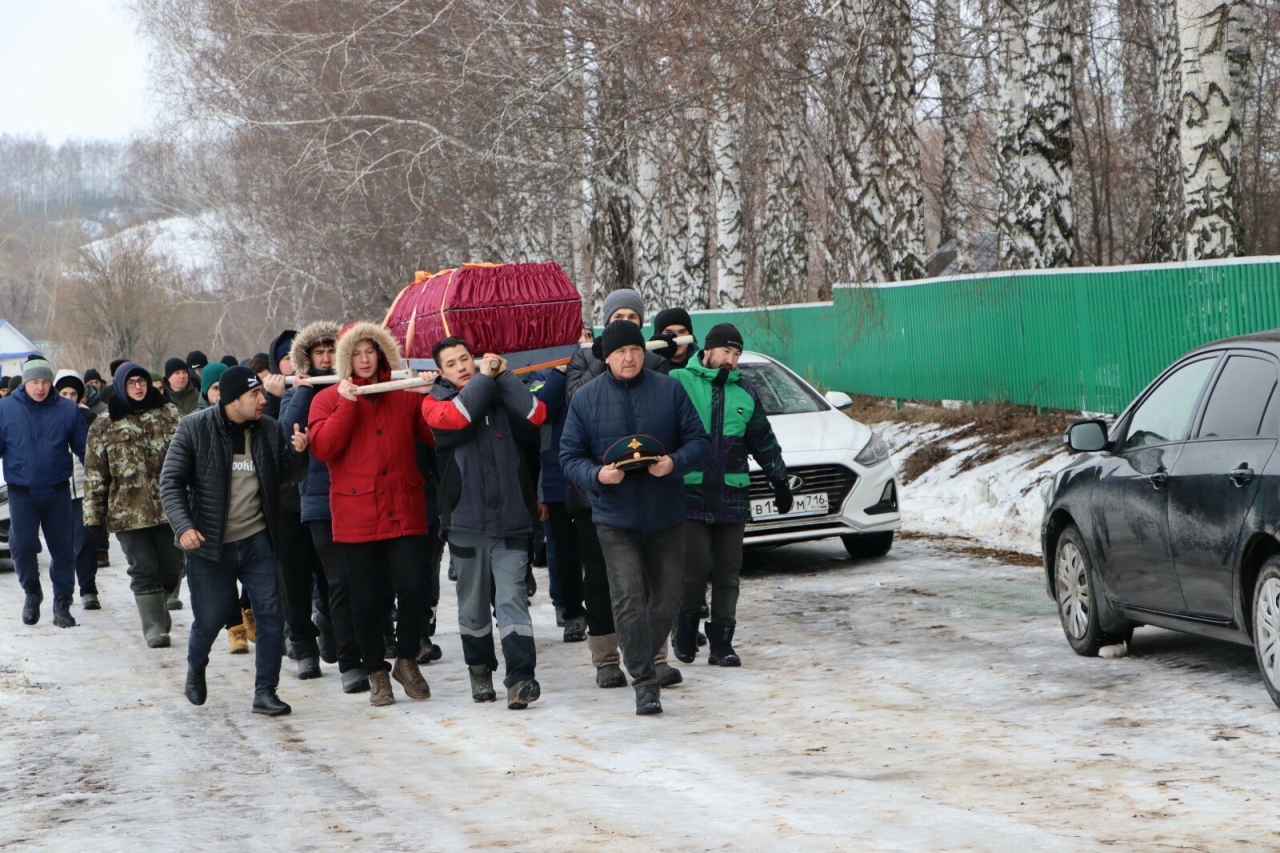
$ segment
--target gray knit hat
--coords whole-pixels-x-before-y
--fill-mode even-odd
[[[22,379],[24,383],[40,379],[48,380],[51,384],[54,381],[55,375],[51,364],[46,360],[42,358],[30,358],[24,365]]]
[[[620,309],[627,308],[634,310],[643,324],[645,314],[643,301],[639,293],[632,289],[619,289],[608,294],[605,298],[603,304],[603,324],[608,325],[614,312]]]

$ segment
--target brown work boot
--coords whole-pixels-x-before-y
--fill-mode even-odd
[[[416,660],[409,658],[397,658],[392,671],[392,677],[404,687],[406,695],[415,700],[424,700],[430,698],[431,693],[428,683],[422,675]]]
[[[243,624],[227,628],[227,634],[230,654],[247,654],[249,650],[246,630]]]
[[[390,672],[384,668],[368,673],[368,678],[370,686],[370,704],[376,706],[387,706],[395,703],[390,681]]]

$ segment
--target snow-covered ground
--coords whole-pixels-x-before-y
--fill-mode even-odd
[[[118,548],[100,581],[104,608],[65,632],[50,625],[47,601],[40,625],[20,625],[20,591],[12,574],[0,575],[0,845],[16,849],[369,850],[1097,850],[1259,850],[1280,848],[1274,801],[1280,749],[1280,716],[1258,679],[1249,649],[1140,628],[1127,659],[1080,659],[1067,648],[1039,571],[967,555],[944,541],[910,539],[876,562],[849,563],[838,539],[749,553],[739,615],[741,670],[685,665],[686,684],[664,692],[665,716],[634,717],[632,691],[595,688],[585,645],[559,643],[541,572],[534,610],[543,698],[525,713],[470,701],[447,581],[439,637],[446,658],[424,669],[434,697],[383,707],[341,693],[334,666],[317,681],[298,682],[286,659],[281,691],[294,715],[271,720],[249,714],[252,656],[229,656],[220,637],[209,673],[210,700],[198,709],[181,696],[189,609],[176,613],[175,649],[145,649]]]
[[[900,501],[905,531],[970,538],[987,547],[1033,554],[1040,554],[1039,530],[1045,508],[1039,484],[1065,465],[1070,458],[1059,437],[1022,443],[1000,452],[995,459],[960,472],[968,460],[986,449],[980,437],[973,436],[956,441],[954,454],[901,488]],[[901,474],[907,459],[923,445],[966,430],[965,426],[941,426],[936,424],[887,422],[870,425],[891,445],[893,463]]]

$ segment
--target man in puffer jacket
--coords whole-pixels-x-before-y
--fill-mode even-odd
[[[165,601],[179,583],[184,560],[160,502],[160,479],[165,457],[182,415],[167,397],[148,383],[147,370],[129,361],[117,370],[113,383],[116,389],[108,404],[108,415],[98,419],[90,430],[87,444],[84,524],[91,530],[103,528],[115,534],[127,557],[130,584],[141,621],[144,640],[150,648],[169,648],[172,623]]]
[[[98,544],[99,540],[92,530],[87,529],[83,520],[83,507],[85,472],[83,463],[73,456],[74,470],[71,489],[72,495],[73,543],[76,573],[83,609],[88,610],[101,610],[96,582]],[[86,403],[87,388],[85,383],[74,370],[59,370],[55,377],[54,390],[58,395],[77,404],[80,413],[87,426],[91,427],[97,416]]]
[[[532,394],[499,356],[487,354],[477,362],[467,341],[449,336],[435,345],[432,355],[441,371],[421,409],[434,434],[440,475],[440,520],[457,570],[458,618],[475,701],[493,701],[496,697],[490,676],[497,667],[490,607],[495,609],[507,671],[506,680],[508,709],[524,709],[541,695],[535,676],[536,654],[525,583],[528,566],[528,541],[536,511],[536,492],[514,430],[521,424],[537,428],[546,421],[546,406]]]
[[[697,653],[697,629],[708,575],[712,582],[711,619],[706,626],[710,664],[734,667],[742,662],[733,647],[745,525],[750,519],[748,453],[758,462],[774,492],[776,509],[781,515],[789,512],[793,501],[779,445],[754,389],[742,381],[737,367],[744,345],[741,333],[731,324],[717,324],[706,334],[704,352],[684,369],[672,371],[671,376],[684,386],[711,438],[711,452],[702,467],[685,475],[687,510],[685,525],[686,574],[674,642],[677,659],[692,663]]]
[[[20,386],[0,403],[0,455],[10,500],[10,548],[17,576],[25,592],[22,618],[25,625],[37,624],[43,595],[37,560],[39,533],[42,528],[51,553],[50,574],[54,590],[53,624],[65,628],[77,625],[70,612],[75,579],[70,484],[73,474],[72,453],[83,461],[87,427],[75,404],[53,393],[54,371],[47,360],[35,356],[25,363]]]
[[[708,436],[684,388],[672,378],[643,369],[645,341],[638,325],[618,320],[605,329],[602,349],[610,371],[580,389],[571,403],[561,441],[560,464],[566,476],[588,495],[609,578],[614,616],[625,665],[636,689],[636,714],[661,714],[660,690],[652,658],[666,642],[679,601],[684,571],[684,475],[701,467],[709,450]],[[606,455],[621,442],[638,442],[641,436],[664,449],[652,466],[629,473],[606,461]]]
[[[300,479],[306,468],[307,435],[298,430],[287,443],[275,421],[262,415],[265,404],[261,380],[249,370],[235,366],[221,375],[219,404],[181,419],[161,473],[161,502],[186,556],[193,615],[188,646],[188,672],[184,691],[191,704],[203,705],[207,697],[206,669],[211,647],[237,601],[237,580],[247,589],[257,622],[256,671],[252,712],[269,715],[290,714],[291,708],[276,696],[283,648],[283,621],[274,548],[279,522],[279,490],[283,483]]]
[[[427,597],[425,570],[431,555],[423,478],[417,466],[416,441],[435,442],[421,411],[422,394],[407,390],[393,390],[378,394],[355,395],[355,388],[388,380],[401,361],[399,347],[392,335],[377,324],[359,321],[346,330],[338,341],[335,369],[342,381],[321,391],[311,404],[309,428],[313,454],[329,465],[333,538],[345,563],[357,640],[370,686],[370,703],[378,707],[395,703],[390,679],[398,681],[411,699],[429,699],[431,691],[417,664]],[[394,669],[387,664],[382,633],[383,596],[388,575],[399,604]]]

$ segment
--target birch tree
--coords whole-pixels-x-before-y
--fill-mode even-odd
[[[1239,204],[1239,168],[1242,116],[1249,58],[1248,39],[1250,21],[1248,4],[1243,0],[1176,0],[1181,31],[1183,91],[1181,117],[1181,144],[1186,212],[1186,257],[1197,260],[1232,257],[1239,253],[1242,240]]]

